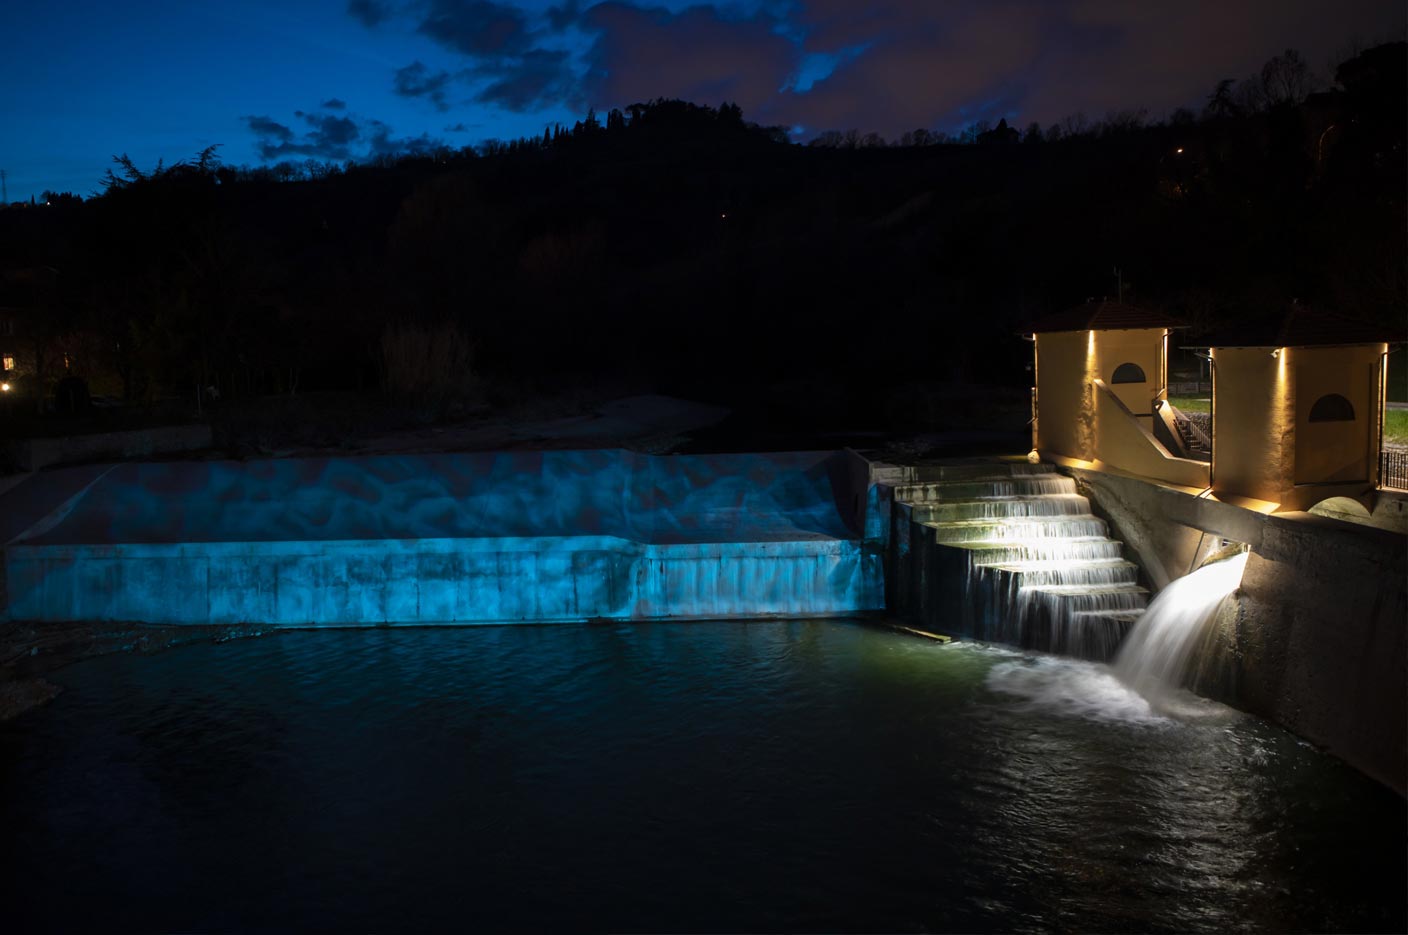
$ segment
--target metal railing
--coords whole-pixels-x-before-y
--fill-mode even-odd
[[[1195,382],[1191,381],[1170,381],[1167,388],[1168,395],[1183,397],[1203,397],[1210,396],[1212,391],[1212,384],[1208,381]]]
[[[1380,487],[1402,490],[1408,490],[1408,448],[1385,448],[1381,451],[1380,462],[1379,483]]]

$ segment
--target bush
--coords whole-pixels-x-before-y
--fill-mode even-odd
[[[381,336],[381,350],[384,388],[388,394],[413,404],[433,406],[443,409],[464,400],[474,388],[475,380],[472,368],[472,344],[455,322],[445,322],[435,325],[402,322],[388,325]]]

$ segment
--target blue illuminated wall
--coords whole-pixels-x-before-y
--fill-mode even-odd
[[[879,608],[883,604],[880,558],[860,537],[865,489],[851,490],[854,468],[840,452],[653,457],[618,451],[458,454],[119,465],[20,535],[4,551],[9,619],[98,619],[173,623],[238,622],[325,625],[833,615]]]

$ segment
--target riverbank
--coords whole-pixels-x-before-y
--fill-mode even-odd
[[[154,654],[174,647],[198,643],[219,643],[271,633],[277,628],[257,625],[198,625],[166,626],[76,621],[60,623],[20,622],[0,622],[0,721],[6,721],[51,700],[62,692],[62,686],[48,679],[56,670],[79,660],[116,653]]]

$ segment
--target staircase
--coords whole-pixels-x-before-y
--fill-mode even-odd
[[[1171,407],[1176,427],[1188,457],[1205,462],[1210,462],[1211,454],[1210,442],[1206,434],[1185,414],[1175,407]]]
[[[1047,466],[1016,462],[987,462],[924,467],[919,479],[894,487],[895,533],[898,538],[895,607],[938,630],[957,631],[979,639],[1101,661],[1109,660],[1147,603],[1147,590],[1138,584],[1138,566],[1124,558],[1122,543],[1109,537],[1107,523],[1092,514],[1089,500],[1077,492],[1074,481]]]

